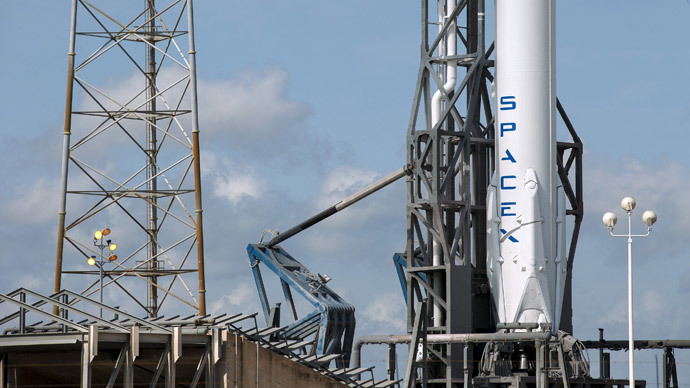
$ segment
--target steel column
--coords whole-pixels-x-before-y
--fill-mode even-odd
[[[412,166],[412,176],[408,180],[407,233],[407,283],[408,332],[412,327],[413,309],[419,299],[429,295],[432,307],[427,312],[429,322],[435,322],[428,329],[430,334],[468,333],[491,330],[490,304],[484,271],[485,249],[481,237],[486,232],[482,220],[485,209],[484,199],[492,157],[493,119],[486,95],[490,81],[487,76],[491,63],[487,59],[493,48],[485,53],[484,34],[484,0],[462,1],[438,1],[433,7],[425,0],[422,4],[422,48],[419,75],[407,134],[408,164]],[[463,363],[465,349],[460,345],[448,344],[433,346],[434,360],[443,364],[428,376],[434,380],[445,379],[447,386],[452,381],[462,381],[465,375]],[[447,85],[452,85],[456,67],[458,80],[452,90],[446,90]],[[440,117],[431,118],[432,111],[440,111]],[[474,359],[472,351],[468,348],[468,357]],[[432,107],[440,97],[441,105]],[[438,20],[436,15],[450,15]],[[428,28],[439,22],[438,28]],[[456,42],[463,42],[457,46],[451,46]]]
[[[165,382],[165,388],[176,388],[175,380],[176,378],[175,374],[176,368],[176,361],[172,350],[167,353],[166,369]]]
[[[80,388],[91,388],[91,366],[90,347],[91,337],[87,342],[82,342],[81,359],[81,369]]]
[[[146,185],[148,193],[146,197],[147,223],[146,231],[147,235],[147,252],[146,268],[155,274],[150,276],[150,283],[148,289],[147,308],[151,317],[157,316],[158,306],[158,298],[157,277],[155,273],[158,269],[158,232],[159,228],[158,211],[158,162],[157,117],[152,114],[145,120],[146,124]],[[146,100],[146,112],[156,112],[157,88],[156,81],[158,72],[156,58],[156,11],[155,0],[147,0],[147,15],[148,19],[145,28],[144,36],[146,36],[145,56]]]
[[[5,388],[7,385],[6,369],[7,359],[7,353],[0,353],[0,386],[1,388]]]
[[[63,258],[66,208],[67,184],[71,128],[71,117],[73,98],[74,70],[77,9],[77,0],[72,0],[71,13],[70,32],[68,56],[68,70],[64,125],[63,128],[63,152],[61,166],[61,175],[60,198],[58,216],[58,232],[55,275],[54,284],[54,292],[60,291],[61,287],[62,264]],[[57,314],[57,307],[54,307],[54,314]]]
[[[189,53],[190,91],[192,123],[192,151],[194,163],[195,214],[196,218],[197,260],[199,291],[199,315],[206,315],[206,299],[205,276],[204,253],[202,205],[201,182],[199,140],[198,110],[197,95],[196,62],[196,56],[194,35],[193,0],[187,0],[187,8],[189,36]]]

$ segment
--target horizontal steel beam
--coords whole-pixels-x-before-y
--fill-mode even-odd
[[[635,340],[634,345],[635,349],[654,349],[673,348],[686,349],[690,348],[690,340]],[[581,341],[586,348],[597,349],[621,350],[629,348],[628,340],[605,340],[601,341],[597,340],[598,341]]]

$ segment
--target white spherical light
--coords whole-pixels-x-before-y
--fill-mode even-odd
[[[648,210],[643,213],[642,218],[643,222],[648,226],[646,227],[651,227],[657,220],[657,215],[654,211]]]
[[[610,212],[606,212],[608,213],[605,213],[602,220],[605,226],[609,228],[613,228],[617,222],[617,217],[614,213]]]
[[[636,205],[636,201],[631,197],[624,197],[621,202],[621,206],[626,212],[630,212],[634,209]]]

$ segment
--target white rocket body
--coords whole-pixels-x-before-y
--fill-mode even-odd
[[[566,274],[565,237],[565,195],[557,172],[556,155],[555,33],[555,0],[496,0],[496,72],[494,85],[496,113],[496,166],[487,197],[487,273],[499,320],[503,323],[531,322],[540,324],[542,330],[557,331],[561,315]]]

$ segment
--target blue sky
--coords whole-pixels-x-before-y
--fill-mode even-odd
[[[285,229],[404,164],[405,135],[419,63],[419,5],[415,2],[378,1],[318,2],[308,0],[251,2],[205,0],[195,2],[199,92],[207,101],[200,108],[207,260],[210,305],[218,311],[250,311],[258,308],[244,248],[268,228]],[[609,238],[600,220],[603,212],[612,210],[623,216],[618,204],[623,195],[635,196],[640,210],[633,220],[640,229],[642,210],[655,209],[660,217],[651,237],[635,242],[636,332],[638,338],[688,338],[690,279],[689,241],[690,213],[685,199],[690,188],[690,163],[687,158],[690,76],[686,68],[690,60],[690,4],[684,0],[662,1],[559,1],[557,11],[557,93],[585,144],[585,217],[574,270],[574,335],[592,340],[603,326],[609,338],[627,338],[625,240]],[[4,293],[22,285],[49,293],[52,288],[58,200],[57,189],[64,104],[69,23],[69,0],[1,0],[0,27],[2,34],[0,156],[2,162],[0,196],[0,281]],[[333,287],[358,308],[358,335],[403,331],[404,310],[390,256],[404,247],[405,195],[399,183],[281,245],[313,271],[330,274]],[[654,385],[654,351],[638,352],[638,376]],[[690,353],[680,350],[677,355],[682,385],[690,382]],[[251,104],[238,107],[232,101],[263,103],[260,126],[243,114]],[[627,353],[613,356],[615,376],[626,377]],[[384,348],[369,355],[371,360],[384,359]],[[594,375],[598,375],[595,350],[591,352]]]

